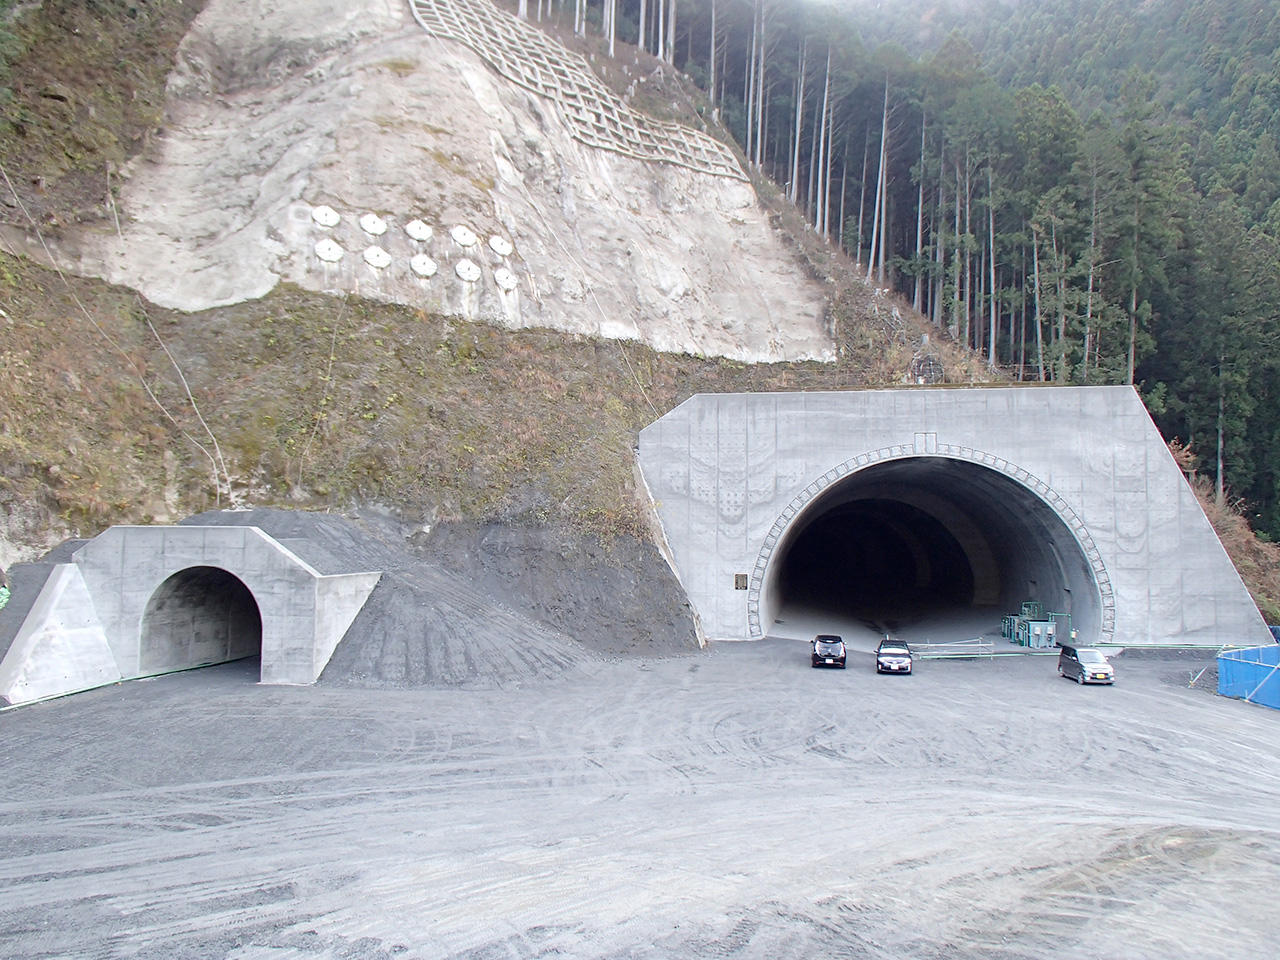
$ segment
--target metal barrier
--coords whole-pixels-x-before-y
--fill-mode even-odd
[[[585,144],[638,159],[666,162],[700,172],[744,181],[748,179],[730,148],[713,137],[679,123],[661,121],[638,113],[599,80],[585,58],[568,50],[544,32],[485,0],[411,0],[412,14],[429,34],[465,44],[508,80],[557,103],[574,138]]]
[[[1264,705],[1276,709],[1280,709],[1280,644],[1268,646],[1227,651],[1218,655],[1218,694]]]
[[[948,642],[911,642],[910,647],[914,655],[921,659],[964,658],[994,657],[994,642],[985,638],[979,637],[971,639]]]

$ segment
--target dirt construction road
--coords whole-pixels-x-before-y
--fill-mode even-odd
[[[863,653],[844,672],[810,670],[802,643],[768,640],[663,660],[592,663],[559,682],[501,690],[382,690],[259,687],[245,663],[106,689],[0,714],[0,957],[231,958],[772,958],[1237,958],[1273,956],[1280,933],[1280,714],[1187,688],[1186,662],[1120,659],[1116,688],[1082,688],[1057,678],[1051,658],[921,664],[915,677],[876,677]]]

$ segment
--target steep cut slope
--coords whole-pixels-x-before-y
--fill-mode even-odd
[[[169,123],[148,134],[162,76],[200,0],[146,8],[129,20],[127,0],[105,0],[86,10],[67,0],[48,0],[24,13],[23,85],[9,106],[24,118],[21,136],[0,138],[0,154],[17,190],[0,195],[0,501],[0,565],[33,559],[67,536],[91,536],[113,522],[165,522],[228,503],[345,510],[376,502],[424,529],[459,520],[614,544],[607,557],[567,555],[564,568],[624,563],[616,549],[649,535],[634,486],[632,448],[637,430],[696,392],[841,388],[910,380],[927,325],[898,302],[867,290],[849,260],[811,231],[769,183],[758,184],[769,227],[746,183],[581,145],[542,97],[503,79],[466,47],[453,44],[452,84],[469,82],[537,113],[555,134],[554,170],[520,172],[521,182],[541,183],[539,216],[555,227],[532,237],[505,231],[509,255],[491,247],[500,207],[510,185],[486,181],[452,152],[450,123],[496,168],[485,114],[468,91],[470,117],[442,113],[429,87],[452,42],[431,38],[396,4],[214,0],[186,40],[170,88]],[[67,264],[110,247],[153,296],[161,282],[249,297],[255,276],[274,286],[265,296],[191,313],[155,306],[126,286],[47,271],[33,223]],[[271,270],[294,262],[268,216],[278,214],[306,237],[295,263],[315,266],[314,238],[334,239],[348,250],[332,277],[360,280],[339,297],[279,278]],[[743,363],[714,354],[782,351],[803,341],[777,325],[817,308],[810,294],[829,303],[833,362]],[[435,198],[442,210],[429,241],[412,240],[398,212],[378,206],[388,230],[375,238],[352,215],[380,192]],[[464,318],[512,302],[522,311],[513,321],[612,332],[631,323],[687,354],[540,327],[517,329]],[[638,101],[670,101],[652,57],[636,68],[626,58],[598,66],[617,91],[635,81]],[[557,281],[526,295],[534,275],[523,248],[570,244],[593,285],[569,284],[571,263],[546,256]],[[934,340],[926,348],[953,383],[990,377],[980,361],[951,344]],[[415,296],[464,290],[455,270],[464,255],[479,264],[483,280],[457,302],[389,303],[398,282]],[[410,144],[406,116],[435,146],[401,171],[387,167],[378,137]],[[687,296],[667,295],[649,281],[655,268],[689,272],[697,262],[716,275]],[[402,90],[405,72],[425,121],[387,102],[383,113],[359,114],[355,95]],[[529,583],[525,613],[549,622],[568,608],[546,579]],[[623,231],[638,267],[616,266],[581,227]],[[409,243],[426,244],[439,269],[428,281],[401,276]],[[726,221],[707,204],[739,190],[753,222]],[[538,143],[551,136],[502,119],[491,142]],[[496,582],[503,560],[479,570],[461,547],[452,571]],[[363,264],[361,244],[382,245],[400,259],[383,271]],[[696,236],[701,245],[672,259],[649,239]],[[42,110],[40,90],[56,76],[68,109]],[[450,234],[465,215],[479,241],[467,255]],[[521,280],[514,298],[496,286],[497,265],[505,261]],[[325,229],[313,216],[322,204],[339,211],[339,225]],[[600,177],[610,204],[580,201]],[[116,163],[140,148],[125,189]],[[106,110],[117,102],[138,107],[125,123]],[[352,195],[349,202],[314,185],[331,182]],[[336,90],[346,97],[335,114],[324,98]],[[180,141],[188,165],[167,165]],[[734,237],[757,237],[735,256]],[[534,549],[513,539],[508,556]],[[419,58],[380,57],[387,47]],[[345,65],[360,50],[364,67]]]
[[[131,286],[159,305],[194,311],[262,296],[284,278],[311,290],[347,292],[511,327],[541,326],[582,334],[641,340],[661,350],[756,360],[831,357],[822,288],[773,230],[748,181],[585,145],[570,122],[563,102],[513,83],[465,43],[433,36],[415,21],[405,0],[211,0],[183,42],[169,85],[166,126],[132,167],[119,202],[119,223],[67,235],[59,254],[79,271]]]

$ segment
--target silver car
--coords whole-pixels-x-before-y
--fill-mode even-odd
[[[903,641],[886,637],[877,647],[875,664],[877,673],[890,673],[911,674],[913,666],[913,655],[907,643]]]

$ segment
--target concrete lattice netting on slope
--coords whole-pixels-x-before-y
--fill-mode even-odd
[[[712,175],[746,179],[734,155],[723,143],[682,125],[654,120],[634,112],[596,78],[585,60],[511,14],[501,11],[486,0],[410,0],[415,18],[431,35],[464,43],[510,81],[556,102],[574,138],[587,145],[616,152],[639,160],[667,162]]]

